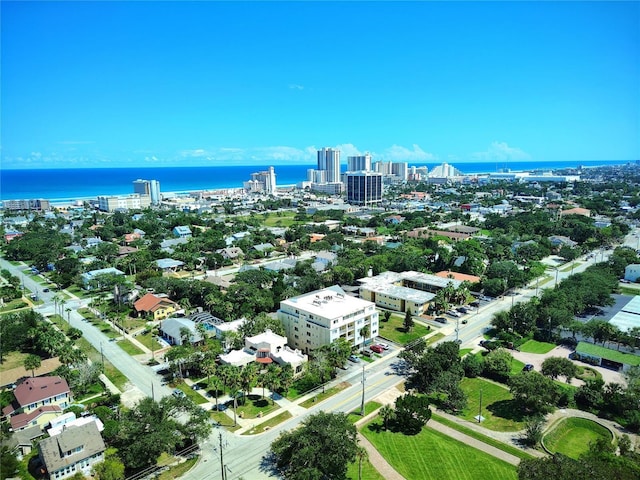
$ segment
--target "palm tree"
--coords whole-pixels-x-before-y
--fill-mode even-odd
[[[243,367],[240,373],[240,376],[242,388],[246,395],[245,399],[249,396],[252,388],[256,385],[256,381],[258,377],[258,367],[256,363],[249,363]],[[246,400],[242,400],[244,405]]]
[[[70,323],[70,313],[72,310],[71,308],[67,307],[65,310],[67,314],[68,325],[71,326]]]
[[[238,390],[242,387],[242,379],[238,367],[233,367],[233,369],[230,369],[230,375],[228,379],[228,384],[233,399],[234,411],[234,427],[237,426],[237,394]]]
[[[368,453],[365,448],[361,446],[357,446],[356,455],[356,456],[358,460],[358,480],[362,480],[362,462],[368,458]]]
[[[29,354],[24,360],[24,361],[23,365],[26,370],[31,370],[32,374],[32,377],[36,376],[35,375],[35,369],[39,368],[41,365],[41,358],[37,355],[33,354]]]
[[[263,378],[263,398],[264,396],[264,385],[266,385],[272,393],[271,396],[272,402],[272,406],[275,402],[274,397],[277,390],[281,385],[282,368],[276,364],[271,364]]]
[[[214,391],[215,401],[216,399],[216,405],[218,405],[218,392],[222,390],[223,387],[224,389],[224,385],[222,381],[219,377],[215,376],[212,376],[208,381],[208,386],[210,389]]]
[[[394,414],[394,409],[389,405],[384,405],[380,410],[380,416],[381,416],[383,420],[383,424],[385,431],[388,427],[389,421],[393,418]]]

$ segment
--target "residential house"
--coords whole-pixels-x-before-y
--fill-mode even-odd
[[[198,330],[194,321],[183,317],[172,317],[162,321],[159,328],[160,335],[169,343],[172,345],[183,345],[184,332],[188,337],[189,343],[193,344],[197,344],[203,341],[203,337]]]
[[[455,242],[466,240],[472,237],[469,233],[459,232],[455,232],[444,230],[434,230],[427,227],[420,227],[408,232],[407,236],[410,238],[419,238],[439,236],[445,237]]]
[[[38,446],[41,460],[46,472],[51,480],[59,480],[67,478],[79,473],[86,476],[91,474],[93,465],[104,460],[104,454],[106,446],[95,422],[85,424],[64,429],[57,435],[41,440]]]
[[[180,267],[184,266],[184,262],[176,260],[169,258],[164,258],[156,260],[156,265],[161,271],[165,273],[169,273],[179,271]]]
[[[180,308],[177,303],[165,296],[156,295],[152,293],[148,293],[134,303],[134,307],[137,313],[146,316],[150,316],[153,321],[157,321],[165,318],[174,313]]]
[[[379,333],[378,313],[373,302],[349,296],[338,285],[326,288],[281,301],[277,314],[285,328],[289,345],[306,353],[331,343],[340,338],[346,339],[354,348],[362,348]]]
[[[406,218],[402,216],[398,215],[392,215],[385,218],[385,222],[393,225],[397,225],[403,222]]]
[[[23,232],[16,230],[10,229],[6,229],[5,231],[4,238],[7,243],[23,235]]]
[[[86,290],[89,290],[100,287],[100,277],[104,275],[123,275],[125,273],[113,267],[109,267],[103,269],[93,270],[85,273],[81,275],[83,285]]]
[[[254,249],[261,253],[266,257],[269,252],[269,251],[273,250],[274,246],[270,243],[259,243],[261,244],[254,245],[253,248]]]
[[[191,229],[187,226],[176,226],[177,227],[174,227],[172,233],[173,231],[174,236],[178,237],[179,238],[189,238],[193,235]]]
[[[215,252],[218,253],[226,260],[232,260],[232,261],[241,257],[245,254],[242,249],[238,247],[228,247],[220,249]]]
[[[66,380],[59,376],[49,376],[45,377],[34,377],[26,379],[17,386],[14,391],[15,401],[3,409],[3,415],[9,417],[12,430],[17,431],[36,425],[43,427],[61,414],[64,409],[70,405],[72,398],[71,392]]]
[[[142,234],[135,232],[131,232],[133,233],[126,233],[123,240],[127,245],[142,238]]]
[[[554,235],[547,237],[553,247],[558,248],[563,246],[567,246],[572,248],[576,246],[578,242],[572,241],[569,237],[558,235]]]

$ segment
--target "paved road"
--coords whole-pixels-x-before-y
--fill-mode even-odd
[[[148,367],[141,364],[126,353],[114,342],[110,342],[108,337],[89,322],[85,322],[77,310],[86,304],[82,299],[68,300],[65,304],[65,309],[70,308],[69,316],[72,326],[81,330],[85,339],[98,351],[102,351],[105,357],[121,372],[129,379],[133,391],[128,393],[134,398],[141,398],[145,396],[158,398],[171,394],[171,389],[161,384],[157,375]],[[53,300],[55,292],[43,292],[43,286],[32,279],[27,273],[23,274],[27,267],[17,267],[4,259],[0,259],[0,265],[21,279],[25,287],[33,292],[37,292],[44,303],[34,310],[44,315],[53,314],[55,306]],[[138,395],[135,389],[140,390]]]

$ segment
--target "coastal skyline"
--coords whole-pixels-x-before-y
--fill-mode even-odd
[[[2,2],[2,106],[2,169],[312,164],[318,148],[340,148],[344,164],[348,156],[370,152],[374,161],[478,163],[567,160],[640,160],[640,4],[636,2],[304,2]]]

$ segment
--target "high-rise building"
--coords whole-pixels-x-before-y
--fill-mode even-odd
[[[340,182],[340,151],[329,148],[325,148],[317,151],[317,169],[326,171],[326,182],[331,183]]]
[[[354,156],[349,156],[347,159],[348,164],[347,171],[351,172],[360,171],[371,171],[371,155],[368,153],[364,155]]]
[[[161,197],[160,196],[160,182],[156,180],[146,180],[138,179],[133,182],[133,189],[135,193],[142,195],[146,195],[150,197],[150,201],[151,205],[159,205]]]
[[[383,175],[376,172],[369,172],[361,171],[359,172],[349,172],[346,174],[347,194],[347,202],[354,205],[368,205],[378,203],[382,200],[382,185]]]
[[[391,164],[392,174],[398,177],[401,181],[406,181],[408,177],[408,162],[395,162]]]
[[[112,212],[116,210],[120,210],[143,209],[149,207],[151,202],[151,198],[150,195],[133,193],[135,194],[116,196],[98,196],[98,207],[101,211]]]
[[[244,182],[244,189],[249,192],[256,192],[265,193],[273,195],[277,194],[276,177],[274,167],[270,167],[267,171],[256,172],[251,174],[251,180]]]
[[[384,175],[391,175],[392,173],[392,164],[393,163],[389,162],[377,161],[379,162],[375,162],[374,169],[375,171]]]

